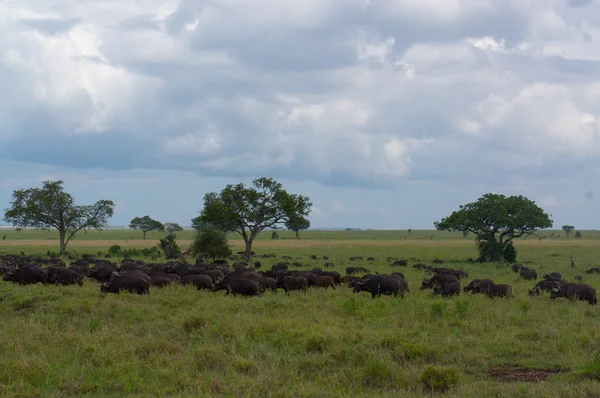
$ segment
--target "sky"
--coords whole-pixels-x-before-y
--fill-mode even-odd
[[[117,203],[111,225],[124,225],[137,216],[149,215],[158,220],[188,225],[201,209],[203,195],[232,183],[249,182],[264,175],[280,181],[288,191],[309,196],[314,206],[309,218],[314,228],[432,229],[435,222],[487,192],[525,195],[551,214],[556,228],[568,223],[585,230],[599,227],[600,151],[600,0],[93,0],[1,0],[0,11],[0,209],[8,208],[13,190],[41,185],[42,181],[60,179],[79,204],[90,204],[106,198]]]

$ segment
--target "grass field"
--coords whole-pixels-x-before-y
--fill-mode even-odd
[[[600,306],[526,295],[533,282],[518,281],[508,267],[491,264],[470,264],[462,261],[476,255],[472,237],[428,231],[384,231],[306,231],[298,241],[285,231],[277,242],[264,235],[253,247],[257,253],[298,256],[312,266],[323,266],[324,260],[308,261],[309,255],[327,255],[341,274],[347,265],[361,265],[381,273],[399,270],[388,266],[385,257],[417,258],[429,265],[435,257],[451,261],[446,266],[468,270],[471,279],[489,277],[497,283],[511,283],[516,298],[492,300],[477,294],[448,299],[434,298],[429,290],[418,290],[424,274],[409,267],[400,269],[409,281],[410,291],[404,299],[385,297],[372,300],[367,293],[355,294],[345,287],[327,291],[312,289],[306,294],[268,293],[248,300],[174,285],[163,290],[151,289],[150,295],[100,295],[98,283],[87,279],[82,287],[22,286],[0,281],[0,394],[7,396],[199,396],[348,397],[424,396],[434,393],[429,382],[439,373],[447,372],[455,382],[446,395],[468,397],[511,396],[554,397],[600,397],[600,363],[592,359],[600,342]],[[516,242],[520,261],[542,273],[559,270],[568,281],[581,274],[585,282],[600,289],[600,275],[588,275],[583,271],[591,266],[600,266],[600,232],[583,230],[583,239],[549,238],[551,231],[542,240],[532,237]],[[68,249],[81,253],[97,253],[117,243],[123,247],[147,247],[157,243],[155,234],[143,242],[137,232],[111,230],[79,236]],[[8,237],[0,242],[0,253],[21,252],[43,254],[58,247],[52,233],[29,231],[0,231]],[[377,262],[349,262],[348,257],[358,255],[377,257]],[[188,231],[180,233],[182,247],[194,236]],[[568,264],[572,252],[578,267],[573,272]],[[229,242],[236,248],[243,248],[239,238]],[[537,381],[541,375],[552,375],[543,382]],[[277,260],[263,261],[265,269]]]

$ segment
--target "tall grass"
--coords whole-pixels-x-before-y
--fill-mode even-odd
[[[372,300],[368,293],[354,294],[345,287],[335,291],[311,289],[308,293],[269,293],[248,299],[176,286],[151,290],[150,296],[99,294],[99,284],[87,279],[82,287],[22,286],[0,281],[0,394],[8,396],[270,396],[277,397],[422,396],[445,391],[458,396],[596,396],[600,388],[589,354],[600,337],[600,308],[582,303],[526,295],[533,282],[519,281],[509,267],[460,261],[475,254],[473,242],[406,243],[403,239],[395,243],[350,245],[341,240],[322,244],[314,240],[295,247],[268,241],[257,242],[257,252],[274,251],[279,255],[301,256],[309,266],[323,266],[324,260],[307,261],[309,254],[327,255],[341,274],[347,265],[358,264],[379,272],[403,271],[411,287],[405,299],[384,297]],[[513,285],[514,299],[494,299],[468,294],[449,299],[433,298],[430,291],[418,290],[424,274],[411,268],[390,268],[385,260],[387,256],[404,258],[417,257],[427,264],[435,258],[453,260],[445,265],[468,270],[470,278],[489,278]],[[585,281],[600,289],[600,276],[584,274],[580,264],[573,272],[569,266],[569,255],[575,250],[578,264],[593,263],[600,248],[571,241],[559,243],[533,242],[517,246],[522,260],[541,273],[559,270],[568,280],[581,273]],[[488,377],[489,367],[506,364],[537,368],[562,367],[576,370],[571,374],[558,375],[545,382],[526,385],[501,383]],[[376,256],[377,262],[348,262],[349,256]],[[45,247],[29,246],[32,252],[45,252]],[[265,268],[277,260],[262,260]]]

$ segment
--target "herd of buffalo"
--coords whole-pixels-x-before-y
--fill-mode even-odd
[[[369,292],[373,298],[383,295],[404,296],[409,290],[409,283],[402,272],[393,272],[389,275],[370,272],[367,268],[355,266],[347,267],[345,277],[338,272],[315,268],[308,270],[290,270],[291,267],[301,267],[303,263],[283,261],[275,263],[269,270],[261,271],[262,263],[258,260],[250,265],[245,262],[234,262],[231,266],[227,260],[220,260],[210,263],[200,258],[193,264],[180,260],[163,263],[146,263],[141,260],[125,259],[119,263],[86,255],[67,264],[59,258],[7,254],[0,256],[0,273],[5,281],[12,281],[22,285],[35,283],[66,285],[76,284],[81,286],[85,277],[99,281],[101,293],[118,293],[122,291],[140,294],[149,294],[150,287],[160,288],[175,283],[195,286],[198,290],[224,291],[228,294],[248,296],[256,296],[268,290],[282,289],[288,294],[292,291],[306,291],[310,287],[334,289],[344,283],[356,293]],[[563,297],[584,301],[590,304],[597,304],[596,290],[593,286],[581,283],[572,283],[562,279],[560,272],[547,273],[528,293],[537,296],[542,292],[549,292],[552,299]],[[433,289],[433,295],[449,296],[460,295],[462,279],[469,277],[466,271],[417,263],[412,266],[429,274],[422,282],[420,289]],[[512,297],[512,287],[507,284],[496,284],[490,279],[473,279],[461,291],[482,294],[491,297]],[[537,280],[538,276],[535,270],[515,263],[511,269],[524,280]],[[407,267],[409,262],[393,258],[387,258],[391,267]],[[600,273],[600,268],[590,268],[586,273]],[[325,257],[310,256],[311,260],[329,260]],[[363,260],[363,257],[351,257],[350,261]],[[324,268],[332,268],[333,264],[326,261]],[[261,257],[274,259],[274,253]],[[282,260],[293,260],[288,256],[281,256]],[[434,265],[442,264],[442,260],[434,260]],[[376,261],[371,256],[367,261]]]

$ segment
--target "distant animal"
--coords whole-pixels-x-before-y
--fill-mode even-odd
[[[527,268],[526,267],[522,267],[520,271],[519,278],[517,279],[533,280],[537,280],[537,274],[536,270]]]
[[[552,273],[548,273],[544,274],[543,279],[553,279],[558,280],[562,279],[562,277],[560,273],[558,272],[550,272]]]

